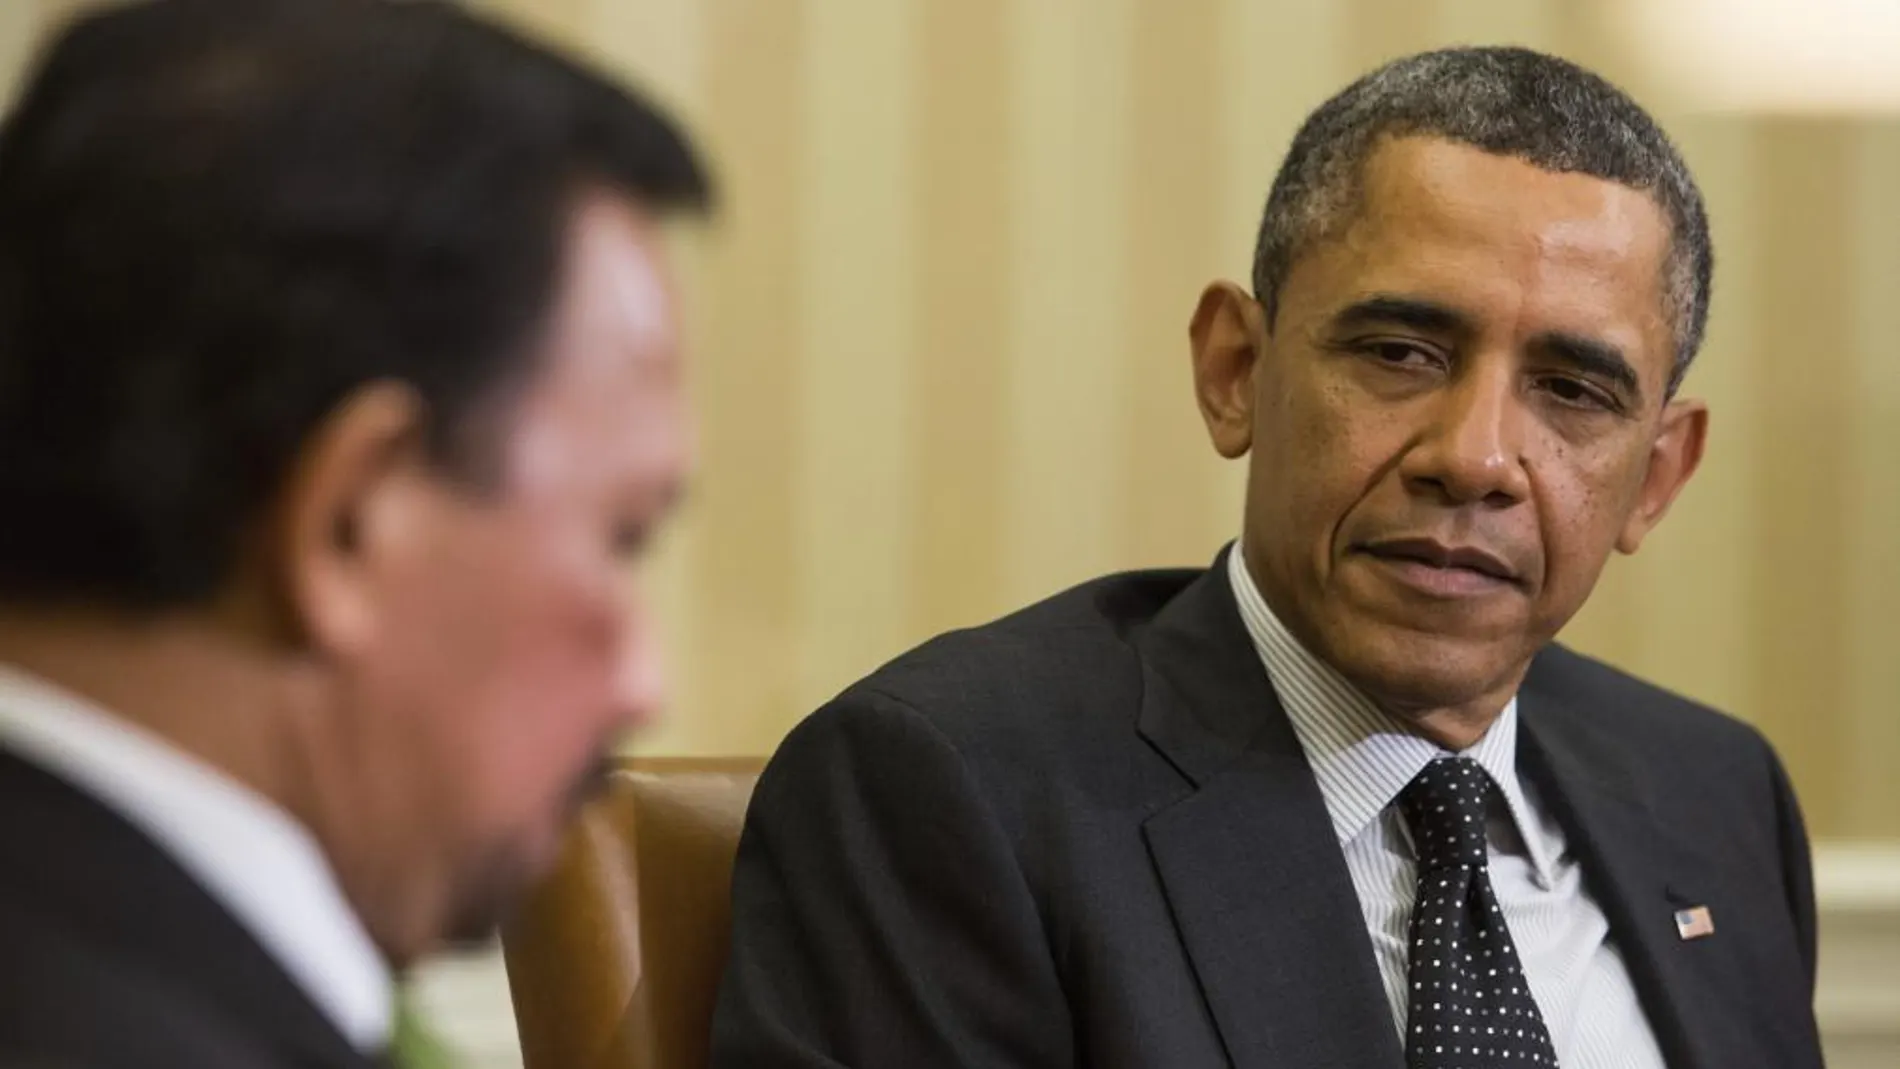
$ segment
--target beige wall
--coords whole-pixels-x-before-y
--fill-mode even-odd
[[[1238,526],[1238,471],[1214,460],[1192,410],[1183,337],[1192,297],[1209,277],[1245,273],[1253,221],[1281,149],[1304,112],[1371,62],[1437,42],[1518,42],[1557,51],[1648,89],[1579,0],[491,0],[487,2],[642,78],[704,134],[724,179],[727,205],[719,226],[690,250],[704,477],[658,572],[679,668],[673,721],[644,744],[663,752],[764,752],[806,709],[882,659],[935,631],[984,619],[1085,576],[1127,566],[1203,563]],[[1900,569],[1900,336],[1887,313],[1900,299],[1900,121],[1699,118],[1651,98],[1683,144],[1711,199],[1721,263],[1710,343],[1689,386],[1715,409],[1710,460],[1671,520],[1639,557],[1616,562],[1568,640],[1762,725],[1788,758],[1818,831],[1833,836],[1900,836]],[[0,0],[0,63],[16,62],[42,11],[73,6],[68,0]]]

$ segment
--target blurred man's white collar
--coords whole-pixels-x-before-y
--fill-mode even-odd
[[[97,799],[150,837],[250,932],[360,1051],[379,1052],[390,1039],[393,1014],[392,983],[388,968],[338,886],[333,872],[309,831],[267,799],[149,731],[24,672],[0,664],[0,746]]]

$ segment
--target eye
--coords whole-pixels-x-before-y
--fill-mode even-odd
[[[1619,406],[1615,398],[1602,388],[1583,379],[1567,376],[1548,376],[1539,381],[1542,388],[1560,402],[1576,407],[1604,410],[1617,410]]]
[[[1357,350],[1377,363],[1391,367],[1425,369],[1441,366],[1445,360],[1439,353],[1418,343],[1402,339],[1374,338],[1357,343]]]
[[[618,524],[613,530],[610,539],[612,551],[617,558],[630,559],[638,557],[647,546],[651,532],[649,527],[643,523]]]

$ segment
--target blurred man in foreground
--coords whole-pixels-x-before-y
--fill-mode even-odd
[[[567,815],[597,782],[608,750],[661,699],[654,647],[629,571],[676,498],[690,458],[662,216],[704,207],[708,184],[690,146],[660,113],[600,78],[444,4],[371,0],[162,0],[81,19],[50,47],[0,136],[0,860],[0,1065],[356,1066],[381,1058],[391,1030],[393,976],[444,942],[486,935],[518,888],[552,858]]]
[[[1217,451],[1251,460],[1242,536],[1209,570],[1108,576],[1002,621],[926,644],[852,688],[793,732],[760,782],[736,869],[732,955],[713,1038],[721,1066],[1118,1067],[1796,1069],[1820,1064],[1811,1004],[1815,932],[1807,846],[1789,786],[1771,749],[1748,727],[1551,644],[1614,551],[1635,552],[1698,466],[1706,410],[1676,393],[1704,332],[1713,263],[1702,200],[1680,156],[1647,114],[1614,87],[1564,61],[1518,49],[1460,49],[1401,59],[1352,85],[1312,114],[1290,148],[1263,213],[1251,290],[1223,282],[1207,289],[1190,323],[1196,398]]]

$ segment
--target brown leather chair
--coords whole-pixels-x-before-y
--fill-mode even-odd
[[[715,991],[724,964],[729,932],[729,882],[743,816],[763,762],[759,759],[630,759],[614,772],[608,792],[580,815],[554,870],[533,892],[503,933],[503,948],[526,1069],[704,1069]]]

